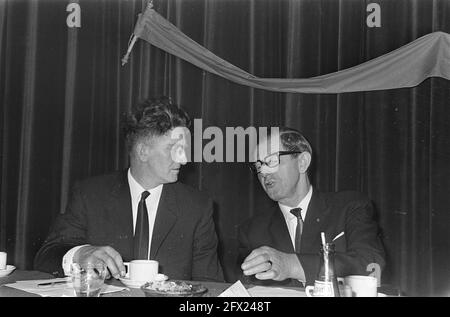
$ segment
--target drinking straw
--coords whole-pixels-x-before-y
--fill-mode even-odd
[[[334,241],[340,237],[344,235],[344,232],[342,232],[336,236],[332,241]]]

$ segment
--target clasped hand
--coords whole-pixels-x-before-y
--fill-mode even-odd
[[[111,274],[115,278],[124,277],[126,273],[122,258],[120,254],[113,248],[109,246],[83,246],[75,253],[74,258],[74,262],[87,262],[96,263],[103,262],[107,267],[109,272],[107,278],[110,278]]]
[[[252,251],[245,259],[241,266],[244,275],[255,275],[256,279],[265,280],[270,279],[280,281],[290,278],[301,279],[301,265],[296,254],[291,254],[282,252],[267,246],[263,246]]]

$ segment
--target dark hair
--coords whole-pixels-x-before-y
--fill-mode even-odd
[[[312,156],[312,148],[310,144],[307,140],[298,130],[286,127],[279,127],[279,131],[281,143],[287,151],[294,151],[309,152]],[[294,154],[294,156],[298,156],[300,154]]]
[[[293,151],[308,152],[312,157],[313,151],[311,146],[307,139],[297,130],[292,128],[286,127],[280,127],[279,132],[281,143],[285,150],[289,151]],[[308,177],[312,180],[313,171],[315,167],[314,161],[312,161],[309,166],[307,172]],[[290,154],[294,157],[297,157],[301,154]]]
[[[137,140],[144,137],[160,136],[165,134],[170,130],[176,127],[189,127],[190,123],[190,119],[187,113],[178,106],[172,103],[170,98],[166,97],[160,97],[158,98],[151,98],[139,104],[130,111],[124,115],[122,126],[127,143],[128,151],[131,151]]]
[[[289,151],[293,151],[308,152],[312,155],[312,148],[310,144],[304,136],[297,130],[292,128],[281,126],[276,130],[272,131],[272,128],[268,129],[267,138],[269,140],[272,136],[272,132],[277,132],[279,136],[283,150]],[[297,156],[300,154],[292,154],[292,156]]]
[[[277,129],[280,140],[282,146],[279,150],[291,151],[308,152],[313,156],[313,151],[311,146],[307,139],[297,130],[292,128],[282,126]],[[315,167],[314,160],[312,160],[308,168],[307,174],[311,181],[314,173],[313,170]],[[269,140],[272,136],[272,132],[276,133],[276,131],[272,131],[272,128],[268,129],[267,138]],[[300,153],[294,154],[289,154],[294,157],[299,157]]]

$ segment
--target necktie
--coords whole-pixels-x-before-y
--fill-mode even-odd
[[[300,252],[301,238],[302,231],[303,227],[303,222],[301,214],[301,208],[295,208],[290,210],[290,211],[297,219],[297,223],[295,237],[295,250],[297,253]]]
[[[149,230],[148,213],[145,201],[150,194],[148,191],[144,191],[141,196],[138,206],[138,210],[135,230],[134,241],[134,259],[148,259],[149,241]]]

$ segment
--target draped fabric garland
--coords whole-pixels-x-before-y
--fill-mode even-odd
[[[217,56],[184,34],[149,6],[143,13],[139,15],[127,53],[122,60],[123,64],[127,62],[135,41],[140,38],[165,51],[191,63],[207,71],[242,85],[271,91],[297,93],[338,93],[382,90],[412,87],[416,86],[429,77],[441,77],[450,80],[450,34],[442,32],[435,32],[421,37],[412,42],[389,53],[359,65],[343,70],[320,76],[303,79],[259,78],[233,65]]]

